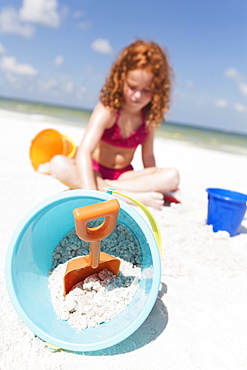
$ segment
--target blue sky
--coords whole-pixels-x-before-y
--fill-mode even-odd
[[[110,67],[119,51],[137,38],[156,41],[167,51],[175,75],[171,109],[167,120],[180,123],[191,124],[211,128],[247,133],[247,0],[149,0],[126,0],[121,2],[114,0],[72,0],[68,1],[50,0],[1,0],[0,11],[0,96],[17,98],[91,109],[97,103],[99,92]]]

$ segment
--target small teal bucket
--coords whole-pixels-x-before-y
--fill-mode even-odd
[[[235,236],[240,233],[241,225],[242,221],[246,212],[247,195],[241,193],[223,189],[215,188],[208,188],[206,190],[208,194],[208,207],[207,224],[213,225],[213,231],[216,232],[220,230],[224,230],[229,232],[230,236]]]
[[[53,251],[58,243],[74,226],[73,209],[115,198],[111,194],[90,190],[70,190],[48,198],[29,211],[17,228],[10,242],[6,259],[6,282],[9,295],[12,303],[19,316],[26,325],[40,338],[53,346],[63,349],[80,352],[100,350],[115,345],[128,337],[140,327],[151,311],[156,301],[160,286],[161,272],[160,253],[153,233],[149,225],[135,209],[119,199],[120,207],[118,221],[128,227],[134,234],[140,246],[142,256],[141,275],[137,290],[130,303],[123,311],[108,322],[95,327],[79,331],[71,327],[66,321],[58,320],[52,304],[48,284],[49,271],[51,267]]]

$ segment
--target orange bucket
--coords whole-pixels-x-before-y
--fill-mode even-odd
[[[31,143],[29,155],[32,166],[37,172],[39,165],[40,165],[50,161],[54,156],[59,154],[64,155],[71,158],[75,155],[76,151],[76,147],[72,140],[68,137],[62,134],[58,131],[54,129],[45,129],[37,134]]]

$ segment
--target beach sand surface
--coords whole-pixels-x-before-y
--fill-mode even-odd
[[[0,115],[1,123],[0,154],[1,176],[0,187],[1,203],[0,220],[1,224],[0,243],[1,248],[0,271],[1,286],[0,297],[1,306],[0,325],[1,330],[0,343],[0,369],[35,369],[54,370],[87,369],[128,370],[142,369],[193,370],[242,370],[247,368],[247,222],[246,215],[242,224],[241,233],[233,238],[223,231],[216,233],[205,223],[207,215],[207,198],[206,187],[217,187],[247,193],[247,182],[246,178],[247,158],[243,156],[204,149],[182,142],[157,138],[155,144],[155,149],[158,166],[178,168],[182,177],[179,194],[182,203],[153,211],[161,230],[163,242],[162,273],[160,291],[155,304],[149,316],[139,329],[123,342],[102,351],[79,354],[65,351],[51,352],[43,341],[36,337],[23,323],[15,311],[8,296],[5,281],[5,257],[12,234],[26,213],[34,206],[49,196],[63,191],[67,188],[49,176],[39,174],[32,169],[28,154],[31,140],[40,130],[52,127],[69,136],[78,144],[83,132],[79,127],[50,123],[37,117],[34,122],[23,115],[6,113],[2,111]],[[136,168],[140,167],[139,151],[134,161]]]

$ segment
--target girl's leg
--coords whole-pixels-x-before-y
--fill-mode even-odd
[[[53,157],[49,163],[49,171],[50,175],[58,180],[70,188],[73,189],[79,188],[79,181],[75,163],[75,160],[62,155],[57,155]]]
[[[107,180],[98,179],[98,187],[101,191],[106,185],[115,189],[140,201],[147,206],[151,206],[156,208],[160,208],[164,203],[164,194],[177,188],[179,183],[179,175],[177,169],[159,169],[152,167],[153,168],[148,168],[138,171],[130,171],[126,172],[120,176],[117,180]]]
[[[128,189],[134,185],[143,191],[148,191],[152,190],[164,193],[171,191],[177,188],[179,183],[179,175],[178,171],[174,168],[161,168],[152,167],[137,171],[129,171],[121,175],[118,180],[119,181]]]
[[[148,168],[138,171],[128,171],[124,173],[116,180],[109,180],[107,179],[103,180],[100,174],[96,173],[97,188],[103,192],[105,187],[111,187],[140,201],[147,206],[151,206],[155,208],[159,208],[163,206],[164,202],[164,194],[178,187],[179,177],[177,170],[173,169],[159,169],[152,167],[153,168]],[[67,186],[72,189],[80,188],[80,186],[75,163],[74,159],[68,158],[62,155],[58,155],[53,157],[49,164],[49,171],[52,176]]]

